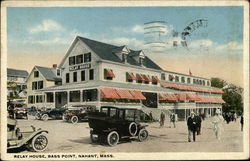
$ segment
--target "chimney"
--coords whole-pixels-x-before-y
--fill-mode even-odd
[[[53,68],[57,68],[57,64],[53,64]]]

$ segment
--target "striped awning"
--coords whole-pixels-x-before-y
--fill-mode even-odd
[[[106,76],[111,78],[115,78],[115,75],[111,69],[105,69]]]
[[[160,83],[160,81],[157,76],[152,76],[152,82],[155,82]]]
[[[130,80],[136,80],[136,78],[133,73],[131,73],[127,72],[128,78]]]
[[[101,98],[105,98],[118,99],[135,99],[137,100],[142,99],[146,99],[142,93],[141,91],[133,90],[118,89],[110,88],[102,88],[101,91]]]
[[[99,91],[101,91],[101,98],[107,98],[116,99],[120,99],[120,96],[117,94],[116,89],[112,88],[103,88]]]
[[[145,81],[145,78],[141,75],[143,74],[136,74],[136,76],[137,80],[144,81]]]
[[[143,95],[141,91],[133,90],[129,90],[129,92],[133,95],[134,99],[138,99],[145,100],[146,99],[144,95]]]

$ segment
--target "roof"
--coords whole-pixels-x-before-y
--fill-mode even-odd
[[[121,49],[125,46],[117,46],[100,42],[98,41],[92,40],[78,36],[79,39],[84,42],[87,46],[91,48],[91,50],[95,52],[101,59],[115,62],[122,63],[123,63],[122,60],[113,52]],[[142,66],[131,56],[137,55],[141,51],[136,51],[129,49],[130,51],[129,55],[128,53],[127,63],[131,65],[140,66]],[[162,70],[160,67],[149,58],[146,56],[145,55],[144,62],[145,64],[143,65],[147,68],[149,68],[158,70]]]
[[[20,70],[16,69],[7,68],[7,76],[13,76],[22,77],[24,78],[28,77],[29,73],[28,72],[24,70]]]
[[[40,71],[43,76],[44,76],[46,80],[53,81],[61,81],[62,80],[61,77],[57,77],[53,71],[51,70],[54,68],[43,67],[39,66],[35,66],[36,69]]]

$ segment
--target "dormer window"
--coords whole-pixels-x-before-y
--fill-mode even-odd
[[[144,66],[145,62],[144,64],[144,58],[140,57],[139,60],[139,64],[142,66]]]
[[[122,62],[126,63],[127,61],[127,56],[129,55],[125,54],[122,54]]]

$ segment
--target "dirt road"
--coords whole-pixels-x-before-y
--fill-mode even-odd
[[[159,128],[159,123],[150,123],[147,129],[150,135],[147,141],[143,142],[140,142],[136,140],[125,141],[121,141],[117,146],[111,147],[104,145],[96,144],[92,144],[90,140],[89,133],[88,123],[84,122],[76,124],[67,123],[60,120],[49,120],[45,122],[43,121],[35,120],[32,116],[27,120],[18,120],[18,124],[22,126],[26,126],[33,125],[38,128],[40,127],[49,131],[48,137],[49,141],[48,148],[43,152],[47,153],[60,152],[65,152],[69,153],[74,152],[85,152],[83,153],[92,152],[239,152],[243,151],[243,132],[240,131],[240,124],[238,119],[237,122],[232,122],[229,124],[224,124],[224,131],[223,136],[221,142],[217,141],[213,132],[212,125],[210,119],[208,119],[202,122],[202,126],[201,135],[197,136],[197,142],[187,142],[187,129],[186,122],[182,121],[177,123],[177,128],[170,128],[168,122],[163,128]],[[21,151],[21,153],[28,152],[26,151]]]

